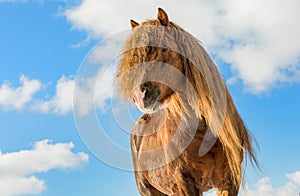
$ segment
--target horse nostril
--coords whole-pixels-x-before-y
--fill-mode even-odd
[[[147,93],[145,92],[149,91],[149,87],[144,86],[143,85],[140,89],[142,93]]]

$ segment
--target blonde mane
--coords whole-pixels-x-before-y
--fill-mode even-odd
[[[156,56],[151,56],[143,55],[146,49],[145,44],[151,45],[151,35],[156,35],[161,36],[161,32],[165,33],[162,40],[158,41],[169,47],[176,48],[180,53],[182,58],[177,60],[182,64],[182,72],[194,88],[186,88],[184,95],[177,92],[169,96],[169,111],[173,112],[173,116],[179,116],[188,111],[183,103],[187,102],[199,119],[205,122],[210,129],[213,135],[217,136],[223,147],[234,184],[237,186],[243,181],[243,176],[244,170],[241,165],[243,161],[244,155],[248,155],[251,161],[257,165],[257,161],[251,144],[252,139],[234,104],[221,75],[218,69],[200,42],[177,25],[171,22],[168,25],[167,29],[155,31],[153,27],[161,28],[162,26],[158,20],[147,20],[135,28],[130,36],[126,41],[117,74],[117,79],[122,80],[119,84],[119,91],[122,96],[128,98],[133,88],[138,84],[141,79],[138,75],[142,77],[145,67],[140,66],[135,66],[134,70],[125,77],[123,77],[125,72],[132,68],[134,65],[149,61],[155,60]],[[223,111],[219,115],[218,111]]]

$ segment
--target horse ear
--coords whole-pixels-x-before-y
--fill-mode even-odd
[[[135,20],[130,20],[130,22],[132,29],[139,25],[140,24],[134,21]]]
[[[162,8],[158,8],[157,20],[158,19],[160,21],[161,25],[166,26],[169,24],[169,19],[167,14]]]

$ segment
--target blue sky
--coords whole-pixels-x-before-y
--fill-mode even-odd
[[[246,177],[249,195],[287,195],[300,193],[300,160],[299,151],[300,69],[299,60],[300,52],[298,11],[294,8],[300,6],[297,1],[289,0],[284,3],[272,4],[266,0],[261,6],[259,1],[248,2],[242,5],[229,1],[210,3],[206,1],[190,1],[183,7],[179,0],[170,5],[167,1],[150,2],[145,0],[145,4],[131,0],[123,4],[115,0],[109,1],[96,1],[88,0],[72,2],[66,1],[34,1],[0,0],[0,125],[0,195],[40,195],[44,196],[83,195],[138,195],[133,173],[121,170],[103,163],[93,154],[81,139],[77,130],[72,111],[72,102],[74,79],[82,61],[95,44],[114,33],[129,28],[129,19],[133,18],[139,21],[155,16],[157,7],[162,6],[169,14],[170,18],[202,40],[217,63],[224,76],[237,107],[249,129],[256,138],[259,145],[257,156],[263,167],[262,172],[257,172],[248,166]],[[115,122],[108,112],[107,103],[108,93],[101,88],[98,94],[99,98],[97,115],[106,128]],[[116,142],[126,147],[129,143],[128,134],[115,131],[106,133]],[[279,9],[282,15],[280,20],[277,15]],[[131,108],[136,117],[136,109]],[[110,81],[105,80],[109,88]],[[265,5],[269,10],[262,10]],[[98,149],[104,152],[108,149]]]

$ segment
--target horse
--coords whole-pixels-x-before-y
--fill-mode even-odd
[[[124,44],[116,75],[119,96],[136,104],[143,114],[135,123],[132,129],[130,141],[135,177],[138,189],[141,195],[145,196],[176,195],[186,195],[190,196],[201,195],[211,189],[215,189],[219,196],[236,196],[243,181],[245,167],[243,161],[249,160],[258,165],[252,144],[254,139],[249,133],[233,102],[232,98],[218,69],[200,41],[176,24],[170,21],[168,15],[162,8],[158,8],[157,18],[144,21],[140,24],[134,20],[130,21],[132,31]]]

